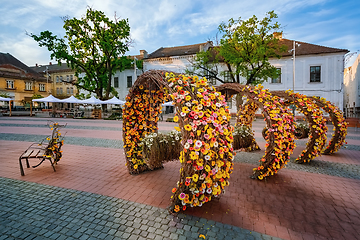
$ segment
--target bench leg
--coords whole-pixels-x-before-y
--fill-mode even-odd
[[[21,175],[22,176],[26,175],[24,173],[24,172],[22,164],[22,161],[21,160],[23,159],[19,158],[19,162]]]
[[[50,162],[54,171],[55,173],[56,171],[56,170],[53,162],[50,157],[49,159],[48,157],[48,159]]]
[[[26,160],[27,168],[30,168],[29,162],[27,157]]]

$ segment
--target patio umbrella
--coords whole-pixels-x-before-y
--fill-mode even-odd
[[[38,99],[34,99],[31,101],[36,102],[56,102],[54,103],[58,102],[61,102],[61,100],[57,98],[56,98],[50,94],[48,97]]]
[[[13,99],[9,98],[5,98],[0,96],[0,101],[11,101]]]
[[[120,100],[114,96],[114,97],[108,100],[103,101],[103,104],[117,104],[122,105],[126,103],[125,101],[121,100]]]
[[[61,102],[66,103],[82,103],[81,100],[78,99],[73,96],[71,96],[68,98],[62,99]]]
[[[174,104],[171,100],[170,102],[166,102],[163,104],[161,105],[164,106],[174,106]]]
[[[102,101],[98,99],[93,96],[92,96],[88,99],[84,100],[80,100],[79,99],[80,103],[85,104],[93,104],[91,105],[103,104],[103,101]]]

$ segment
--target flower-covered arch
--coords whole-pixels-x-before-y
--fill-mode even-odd
[[[265,154],[260,161],[260,166],[254,169],[253,177],[261,180],[265,177],[277,173],[289,160],[295,146],[294,139],[294,133],[293,116],[284,105],[283,101],[278,97],[273,95],[266,89],[261,86],[254,86],[242,85],[235,83],[228,83],[217,87],[217,90],[223,93],[228,98],[237,93],[242,93],[247,97],[248,101],[254,102],[261,110],[268,129],[269,129],[269,140],[265,147]]]
[[[140,76],[134,84],[127,97],[123,117],[123,130],[124,148],[126,155],[126,164],[130,173],[134,174],[153,169],[147,165],[143,157],[140,142],[147,134],[156,132],[158,117],[161,111],[161,104],[166,100],[173,100],[176,112],[174,119],[180,126],[175,128],[182,133],[182,149],[179,159],[181,164],[180,173],[180,179],[177,186],[173,190],[172,203],[169,210],[175,212],[184,211],[188,207],[201,206],[206,202],[211,201],[212,197],[218,197],[224,190],[225,186],[229,185],[229,179],[233,169],[232,128],[229,123],[230,119],[230,114],[224,97],[212,87],[207,84],[207,80],[196,77],[164,73],[160,71],[148,71]]]
[[[334,127],[333,129],[334,133],[333,132],[332,138],[329,143],[325,148],[325,149],[322,154],[327,155],[329,155],[338,151],[345,142],[346,137],[347,133],[347,122],[346,122],[342,112],[339,108],[324,98],[315,97],[311,97],[315,102],[320,107],[329,114],[330,119]]]
[[[323,116],[322,112],[317,104],[314,103],[313,99],[305,95],[299,93],[295,93],[290,90],[285,91],[272,91],[271,93],[281,98],[285,99],[287,104],[294,104],[304,115],[309,124],[310,131],[309,134],[309,139],[310,139],[307,143],[306,147],[295,161],[295,162],[300,163],[305,163],[309,162],[322,153],[323,148],[326,143],[327,137],[326,135],[327,131],[326,121]]]

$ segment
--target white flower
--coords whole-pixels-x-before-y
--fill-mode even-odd
[[[200,148],[202,146],[202,142],[200,140],[196,140],[195,145],[195,146]]]
[[[181,112],[180,115],[180,116],[185,117],[186,115],[186,113],[185,112]]]
[[[187,107],[191,107],[191,103],[190,102],[186,102],[185,104]]]
[[[184,147],[185,149],[189,149],[190,145],[189,143],[185,143]]]
[[[182,80],[178,80],[178,84],[181,85],[183,84]]]
[[[214,143],[214,147],[218,147],[218,142],[216,140]]]
[[[204,158],[206,159],[204,160],[210,160],[210,156],[208,155],[207,154]]]
[[[218,107],[221,107],[221,103],[217,102],[215,105]]]

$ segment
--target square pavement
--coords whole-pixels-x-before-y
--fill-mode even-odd
[[[263,181],[253,180],[249,178],[258,161],[262,156],[265,143],[261,136],[261,131],[264,125],[260,119],[254,122],[255,136],[263,151],[250,153],[238,152],[233,172],[225,194],[220,199],[212,201],[199,208],[192,208],[177,216],[169,215],[166,209],[170,204],[171,190],[179,179],[180,162],[171,162],[164,164],[164,169],[133,176],[129,174],[125,165],[125,158],[122,146],[122,121],[59,119],[59,122],[69,124],[62,132],[67,132],[63,149],[63,156],[54,173],[48,161],[36,168],[25,168],[25,176],[20,175],[18,158],[31,142],[41,140],[43,136],[49,135],[50,131],[45,125],[48,119],[34,118],[12,118],[0,117],[0,180],[1,184],[0,201],[0,239],[200,239],[262,239],[360,239],[360,133],[350,128],[347,140],[349,147],[329,156],[319,156],[309,165],[289,164],[288,168],[280,170],[278,174]],[[172,123],[159,122],[159,131],[171,131],[176,124]],[[292,159],[296,158],[305,147],[306,141],[299,140]]]

